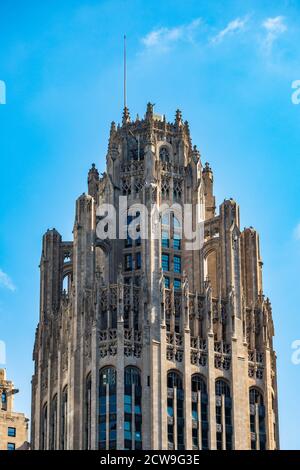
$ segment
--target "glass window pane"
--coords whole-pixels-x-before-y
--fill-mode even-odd
[[[165,248],[169,248],[169,232],[165,231],[163,231],[162,234],[162,247]]]
[[[178,256],[174,256],[174,272],[179,273],[181,273],[181,258]]]
[[[163,271],[169,271],[169,255],[167,254],[162,254],[162,267]]]
[[[130,414],[132,410],[131,407],[131,405],[125,404],[124,406],[124,410],[125,412]]]
[[[173,246],[175,250],[180,250],[181,248],[181,239],[179,234],[174,234]]]
[[[16,428],[12,427],[8,427],[8,436],[11,437],[16,437]]]
[[[137,253],[136,254],[136,269],[141,269],[141,253],[139,252]]]

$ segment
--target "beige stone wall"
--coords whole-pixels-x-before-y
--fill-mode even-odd
[[[21,448],[26,449],[28,444],[28,420],[24,414],[20,413],[10,412],[6,412],[0,411],[0,450],[7,450],[7,444],[10,443],[16,444],[15,445],[16,450],[21,449]],[[12,427],[16,429],[16,437],[8,436],[8,427]]]
[[[28,444],[28,420],[23,413],[14,412],[13,407],[13,399],[14,395],[18,390],[15,389],[12,381],[6,379],[6,369],[0,369],[0,395],[1,399],[0,406],[0,450],[7,450],[8,443],[11,443],[15,445],[15,449],[27,448]],[[15,428],[15,437],[8,436],[8,427]],[[2,394],[5,394],[6,399],[2,401]]]

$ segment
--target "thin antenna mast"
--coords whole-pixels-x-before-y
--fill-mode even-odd
[[[123,89],[124,95],[124,109],[125,109],[127,104],[126,101],[126,35],[124,35],[124,91]]]

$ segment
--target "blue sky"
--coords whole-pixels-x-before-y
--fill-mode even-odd
[[[300,338],[299,291],[300,241],[299,176],[300,164],[300,105],[291,104],[292,82],[300,78],[300,1],[168,1],[59,1],[25,2],[2,0],[0,4],[1,29],[0,36],[0,79],[6,82],[8,103],[0,106],[0,326],[0,339],[6,343],[7,372],[21,392],[16,398],[16,408],[30,414],[30,383],[32,371],[32,348],[39,307],[39,264],[42,234],[49,228],[56,227],[66,240],[71,239],[75,200],[86,188],[87,171],[93,161],[103,172],[110,122],[122,119],[122,37],[127,33],[128,59],[128,103],[132,116],[144,114],[147,101],[156,103],[155,110],[172,120],[178,106],[189,123],[193,140],[201,152],[203,161],[209,161],[214,171],[217,203],[221,203],[225,197],[233,197],[240,205],[242,227],[252,225],[259,231],[264,269],[264,292],[271,298],[276,331],[275,346],[278,354],[281,448],[300,449],[299,422],[300,365],[292,364],[292,342]]]

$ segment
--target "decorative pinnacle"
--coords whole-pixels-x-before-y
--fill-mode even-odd
[[[96,167],[95,163],[92,163],[92,165],[88,173],[88,183],[89,183],[93,180],[99,180],[99,173]]]
[[[205,162],[205,166],[203,170],[205,172],[212,172],[211,168],[208,162]]]
[[[175,119],[175,123],[179,126],[183,125],[182,124],[182,114],[180,110],[178,108],[176,111]]]
[[[130,121],[130,116],[129,109],[125,106],[123,110],[122,123],[123,125],[129,123]]]
[[[153,114],[154,104],[149,102],[147,104],[146,117],[145,115],[146,120],[152,120],[153,118]]]
[[[114,121],[112,121],[111,124],[110,131],[110,135],[111,135],[116,132],[116,125]]]

